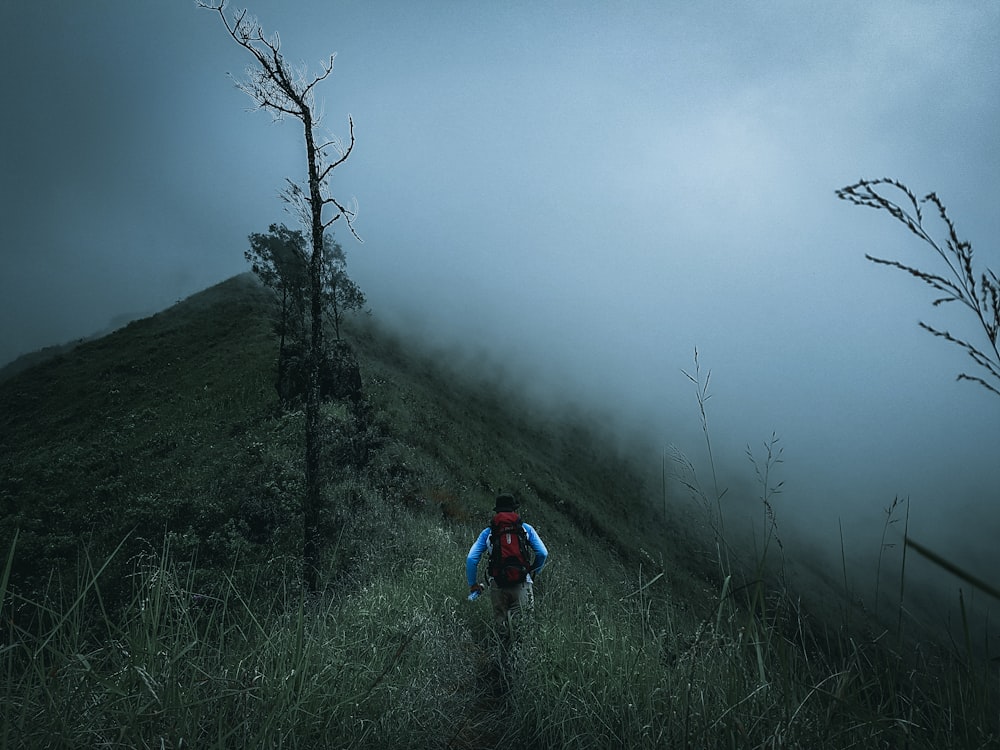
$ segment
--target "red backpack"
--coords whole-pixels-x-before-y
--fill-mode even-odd
[[[491,549],[487,573],[500,588],[512,587],[525,582],[531,567],[532,553],[521,519],[516,512],[499,512],[494,515],[490,527],[491,531],[490,540]]]

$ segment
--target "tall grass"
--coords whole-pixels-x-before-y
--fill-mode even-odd
[[[345,413],[331,406],[330,542],[322,573],[327,586],[322,596],[303,597],[294,557],[281,539],[298,527],[286,508],[298,491],[293,435],[300,415],[237,417],[242,395],[225,405],[219,428],[181,463],[187,472],[198,454],[197,476],[165,491],[122,480],[120,512],[154,521],[167,502],[183,503],[180,520],[201,518],[217,499],[240,493],[240,517],[261,527],[249,536],[223,512],[209,516],[205,527],[234,540],[223,545],[198,536],[198,526],[175,524],[159,546],[130,537],[117,551],[56,568],[51,575],[17,579],[18,555],[34,555],[51,536],[11,534],[0,582],[0,747],[51,747],[528,748],[770,748],[991,747],[999,739],[995,666],[971,658],[970,636],[951,650],[887,636],[874,626],[845,628],[836,619],[824,622],[765,569],[782,563],[773,553],[780,447],[775,436],[753,460],[765,522],[774,521],[755,558],[724,560],[734,546],[717,523],[701,549],[674,517],[669,527],[624,458],[604,449],[597,430],[540,427],[512,399],[473,387],[368,331],[358,343],[374,412],[362,461]],[[465,601],[463,560],[495,491],[509,488],[521,495],[523,510],[550,548],[550,561],[536,583],[534,612],[516,620],[509,644],[495,631],[488,603]],[[143,470],[167,481],[178,450],[144,453]],[[686,480],[700,504],[720,513],[722,488],[702,489],[691,462]],[[707,382],[695,368],[707,444]],[[203,392],[205,375],[216,372],[191,375],[192,387]]]
[[[560,574],[514,649],[515,675],[510,719],[513,733],[526,747],[763,748],[989,747],[998,738],[978,686],[966,676],[949,674],[946,665],[900,658],[874,643],[842,642],[843,658],[831,656],[817,641],[813,623],[787,603],[783,608],[787,622],[753,626],[744,609],[736,607],[724,588],[716,593],[717,615],[701,620],[670,599],[666,586],[648,589],[643,597],[614,595],[643,587],[640,580],[624,581],[597,592],[583,592],[573,580]],[[965,701],[957,716],[951,700]]]
[[[685,691],[697,690],[697,701],[690,692],[675,693],[672,705],[685,706],[666,747],[991,747],[1000,743],[996,665],[975,657],[969,633],[967,610],[960,592],[959,606],[965,636],[962,644],[950,649],[939,641],[920,641],[903,631],[910,616],[905,607],[906,547],[898,571],[898,597],[894,614],[895,637],[888,640],[877,616],[888,528],[897,522],[898,499],[887,509],[877,567],[873,572],[876,604],[873,617],[856,610],[845,569],[842,627],[810,617],[809,608],[786,586],[783,555],[774,563],[768,560],[772,541],[781,549],[773,500],[784,488],[776,473],[783,451],[773,433],[760,458],[746,448],[757,481],[762,511],[762,544],[755,536],[750,559],[734,554],[720,583],[715,616],[702,616],[686,642],[689,650],[710,641],[706,664],[723,652],[728,658],[710,667],[715,679],[710,689],[697,684],[698,668],[691,666]],[[675,449],[680,484],[707,507],[711,497],[720,495],[714,477],[710,491],[701,488],[693,464]],[[685,373],[698,387],[697,399],[702,426],[710,446],[705,405],[710,396],[706,381]],[[744,549],[747,544],[723,538],[716,548],[729,550]],[[668,691],[669,675],[663,675],[655,687]],[[735,587],[733,576],[745,577],[749,582]],[[724,527],[720,523],[712,528],[718,536]],[[951,702],[961,700],[959,712]]]
[[[454,603],[436,587],[418,587],[412,582],[380,577],[344,600],[307,600],[288,591],[244,591],[231,584],[209,594],[197,593],[165,549],[159,555],[133,561],[132,599],[117,616],[102,610],[100,568],[88,567],[73,590],[54,587],[44,601],[30,601],[3,591],[6,638],[0,661],[4,682],[1,711],[3,747],[147,747],[151,748],[312,747],[367,747],[376,740],[395,746],[439,746],[455,715],[463,712],[477,689],[466,655],[472,643],[467,628],[457,619]]]
[[[716,507],[717,513],[714,520],[718,525],[716,532],[718,542],[723,543],[726,539],[723,510],[721,502],[728,489],[720,490],[708,421],[707,410],[707,403],[711,397],[709,390],[711,377],[710,369],[702,379],[698,350],[694,349],[694,375],[682,370],[682,372],[695,387],[695,395],[699,408],[701,428],[705,439],[709,467],[712,480],[712,490],[711,497]],[[690,484],[689,487],[696,490],[707,502],[709,497],[700,488]]]
[[[379,576],[346,597],[310,600],[286,591],[241,590],[234,584],[201,594],[166,550],[132,562],[132,600],[118,618],[102,611],[100,566],[89,566],[73,588],[53,589],[45,601],[26,601],[4,590],[5,642],[0,664],[5,681],[0,712],[5,747],[489,747],[513,743],[525,748],[988,747],[998,736],[986,721],[996,691],[972,667],[955,673],[922,652],[908,661],[871,643],[842,641],[843,659],[822,648],[809,619],[787,602],[771,604],[787,619],[755,628],[725,588],[704,591],[713,613],[705,618],[671,595],[670,571],[632,573],[624,566],[608,567],[601,553],[566,549],[539,581],[536,611],[516,621],[514,643],[506,651],[492,632],[488,607],[455,600],[456,584],[445,568],[456,559],[456,536],[419,517],[412,522],[430,539],[426,557],[404,576]]]

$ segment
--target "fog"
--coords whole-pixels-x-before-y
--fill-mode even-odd
[[[1000,399],[955,376],[973,365],[961,351],[917,328],[919,320],[971,337],[982,334],[962,309],[932,308],[933,292],[905,274],[866,262],[865,252],[933,268],[933,255],[889,215],[839,202],[833,192],[864,177],[898,177],[920,195],[936,190],[982,264],[999,271],[1000,4],[984,2],[861,2],[647,3],[257,2],[250,7],[268,31],[278,31],[286,57],[314,69],[336,51],[336,70],[319,91],[329,131],[344,138],[351,113],[358,144],[334,182],[337,196],[358,201],[360,245],[341,229],[337,236],[376,316],[508,376],[545,403],[572,402],[612,418],[614,430],[645,435],[657,450],[676,445],[704,472],[707,460],[690,373],[696,346],[703,372],[711,370],[710,429],[723,484],[737,488],[727,500],[752,506],[753,472],[744,451],[760,452],[773,431],[781,438],[783,493],[773,501],[783,536],[839,554],[842,524],[850,560],[875,556],[885,509],[896,495],[910,498],[910,533],[985,578],[993,576],[999,478]],[[246,237],[274,222],[294,223],[278,196],[286,177],[301,180],[305,161],[298,124],[254,111],[226,74],[240,75],[249,62],[213,14],[190,3],[96,2],[3,4],[0,19],[9,36],[2,48],[4,117],[0,185],[4,232],[0,281],[0,361],[99,331],[120,314],[147,314],[245,269]]]

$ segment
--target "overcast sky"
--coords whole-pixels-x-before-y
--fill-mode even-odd
[[[965,315],[929,307],[933,294],[903,274],[865,261],[865,251],[932,267],[933,256],[889,216],[837,200],[834,191],[863,177],[896,177],[922,195],[936,190],[982,263],[999,271],[1000,203],[1000,4],[993,2],[504,2],[332,2],[328,0],[257,0],[250,7],[268,31],[278,30],[286,57],[314,69],[336,51],[336,71],[320,90],[328,129],[345,137],[348,112],[356,121],[357,147],[334,184],[342,199],[358,198],[361,245],[340,232],[352,273],[380,319],[417,325],[423,334],[509,372],[552,401],[568,397],[619,414],[622,420],[704,461],[692,386],[684,376],[696,345],[713,381],[709,413],[717,455],[734,483],[754,477],[743,452],[777,432],[785,448],[778,518],[807,517],[825,534],[836,534],[838,518],[876,529],[895,494],[911,497],[911,528],[981,569],[998,532],[1000,399],[954,377],[972,361],[916,327],[919,319],[975,337],[979,332]],[[186,0],[2,3],[4,112],[0,196],[4,232],[0,281],[0,361],[102,329],[120,314],[150,313],[245,269],[246,236],[276,222],[294,223],[276,195],[286,179],[304,176],[304,152],[297,122],[274,123],[232,85],[249,62],[213,14]]]

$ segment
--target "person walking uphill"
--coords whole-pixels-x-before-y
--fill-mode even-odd
[[[518,502],[511,494],[497,495],[491,525],[482,531],[470,549],[466,561],[466,573],[470,591],[469,600],[475,600],[485,587],[476,581],[480,561],[485,553],[488,559],[487,578],[494,615],[498,623],[506,619],[515,611],[529,609],[533,606],[532,576],[538,574],[546,563],[548,552],[540,537],[533,527],[523,522],[517,512]]]

